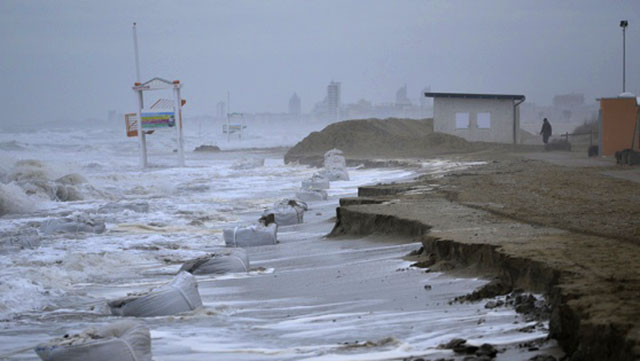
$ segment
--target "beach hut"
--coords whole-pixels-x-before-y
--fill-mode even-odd
[[[617,152],[626,149],[632,149],[636,151],[640,151],[640,139],[638,134],[640,130],[636,124],[638,119],[638,99],[632,94],[628,93],[624,93],[617,97],[600,99],[601,123],[601,128],[599,142],[599,146],[601,150],[601,154],[607,156],[613,156]]]
[[[434,98],[434,131],[458,136],[470,141],[479,141],[499,143],[511,143],[515,144],[519,142],[519,110],[518,105],[525,101],[525,95],[493,94],[444,93],[426,92],[424,96]]]

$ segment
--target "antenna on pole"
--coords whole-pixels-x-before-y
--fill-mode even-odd
[[[139,82],[141,81],[140,72],[139,59],[138,48],[137,33],[136,28],[136,24],[134,21],[132,29],[133,33],[134,51],[135,57],[136,77],[136,81]]]

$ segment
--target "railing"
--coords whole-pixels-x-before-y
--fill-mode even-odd
[[[580,133],[571,133],[565,132],[564,134],[560,134],[560,137],[565,139],[564,140],[567,142],[569,141],[569,136],[573,136],[588,135],[590,136],[590,145],[593,145],[594,137],[594,131],[592,128],[590,132]]]

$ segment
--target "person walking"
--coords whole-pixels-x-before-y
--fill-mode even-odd
[[[552,133],[552,129],[551,125],[547,119],[548,118],[544,118],[542,127],[540,133],[543,137],[543,143],[547,145],[549,138],[550,137]]]

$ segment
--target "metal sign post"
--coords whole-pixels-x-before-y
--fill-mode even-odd
[[[175,115],[177,136],[178,148],[178,162],[180,167],[184,167],[185,163],[184,155],[183,142],[183,134],[182,115],[181,110],[182,102],[180,92],[181,84],[177,81],[173,81],[173,89],[175,104]]]
[[[141,112],[144,106],[143,101],[143,96],[142,91],[138,91],[138,110],[137,114],[138,118],[138,134],[140,153],[140,164],[142,168],[147,168],[147,163],[146,138],[144,132],[142,131],[141,116]],[[135,61],[136,77],[136,85],[140,84],[140,72],[139,61],[138,44],[137,37],[136,24],[134,21],[132,29],[134,48]]]
[[[181,113],[182,101],[180,94],[181,85],[179,79],[172,82],[157,77],[141,84],[136,23],[133,23],[132,31],[134,47],[136,74],[136,80],[133,89],[137,94],[138,103],[137,118],[137,135],[139,140],[140,160],[140,166],[145,169],[148,165],[145,128],[149,129],[149,135],[154,129],[159,128],[175,126],[177,132],[178,154],[178,163],[181,168],[185,165],[183,144],[182,115]],[[159,90],[164,89],[173,89],[173,112],[168,111],[172,105],[164,106],[159,106],[165,111],[155,111],[143,113],[144,105],[144,91]],[[150,107],[154,109],[158,102]],[[127,133],[130,134],[130,129],[127,129]],[[169,100],[165,102],[171,104]]]
[[[146,137],[143,130],[142,122],[141,117],[143,106],[143,92],[140,88],[140,90],[136,90],[137,94],[138,102],[138,108],[137,112],[138,122],[138,135],[140,155],[140,164],[141,168],[146,168],[148,163],[147,160]]]
[[[184,153],[183,130],[182,114],[181,111],[183,101],[180,94],[181,84],[178,80],[172,82],[156,77],[144,83],[136,83],[132,89],[138,94],[138,137],[140,145],[140,163],[142,168],[147,167],[147,154],[145,129],[150,130],[175,126],[177,137],[178,165],[182,168],[185,164]],[[161,90],[164,89],[172,89],[173,93],[173,102],[166,101],[168,107],[161,105],[158,109],[152,106],[151,110],[143,112],[144,97],[142,92],[146,91]],[[167,110],[172,108],[173,111]]]

